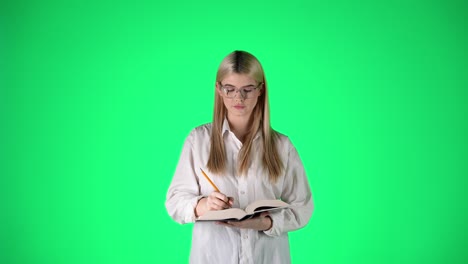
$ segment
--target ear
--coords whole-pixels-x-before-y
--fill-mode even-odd
[[[262,83],[259,90],[259,96],[260,96],[264,93],[265,85],[266,84]]]
[[[218,93],[218,95],[222,96],[221,86],[219,82],[217,82],[216,81],[215,86],[216,93]]]

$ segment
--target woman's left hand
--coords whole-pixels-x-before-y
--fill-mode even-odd
[[[262,212],[259,216],[241,221],[229,221],[225,222],[217,221],[216,224],[217,224],[229,227],[238,228],[248,229],[252,229],[260,231],[264,231],[269,230],[272,226],[272,220],[269,216],[269,212]]]

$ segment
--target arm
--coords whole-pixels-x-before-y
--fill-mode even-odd
[[[310,189],[303,165],[296,150],[293,145],[289,143],[290,147],[289,148],[288,160],[285,164],[285,176],[281,199],[290,204],[293,207],[274,212],[270,212],[270,216],[272,221],[272,227],[268,230],[264,231],[264,233],[270,236],[279,236],[285,232],[296,230],[305,226],[311,217],[314,206]]]
[[[272,226],[272,220],[270,217],[268,212],[262,212],[259,216],[241,221],[229,221],[225,222],[221,221],[216,222],[216,224],[222,225],[230,227],[240,228],[247,229],[252,229],[260,231],[268,231]]]
[[[182,224],[194,222],[196,217],[195,214],[195,208],[202,196],[200,193],[198,179],[195,172],[194,163],[194,153],[193,144],[194,136],[192,131],[185,141],[178,164],[166,197],[166,208],[170,216],[177,222]]]
[[[194,161],[194,155],[197,155],[196,148],[194,148],[194,131],[192,131],[186,140],[172,181],[167,194],[166,201],[166,208],[170,216],[177,222],[182,224],[194,222],[198,216],[202,215],[209,210],[220,210],[230,208],[233,203],[233,199],[219,192],[213,192],[207,197],[203,196],[200,191],[199,178],[197,177],[196,170],[199,170]]]

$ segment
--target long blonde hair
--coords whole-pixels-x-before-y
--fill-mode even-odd
[[[233,73],[249,75],[259,83],[263,83],[263,88],[258,98],[257,104],[253,110],[250,122],[251,126],[245,138],[245,141],[239,153],[238,160],[237,169],[240,175],[245,175],[250,165],[252,147],[254,138],[259,129],[262,133],[263,145],[263,156],[262,161],[264,169],[268,170],[270,182],[275,182],[281,174],[283,167],[276,145],[278,134],[270,127],[270,119],[268,99],[268,91],[265,77],[263,69],[259,61],[250,53],[236,50],[225,57],[219,67],[216,78],[216,82],[220,82],[228,75]],[[222,95],[215,93],[215,100],[211,139],[210,153],[207,165],[208,169],[214,173],[219,174],[223,174],[226,169],[226,158],[225,147],[222,132],[223,122],[228,110],[224,106]]]

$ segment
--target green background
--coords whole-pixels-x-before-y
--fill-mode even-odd
[[[308,227],[290,234],[293,263],[468,263],[466,186],[467,166],[467,1],[173,1],[2,1],[0,5],[0,222],[0,263],[188,263],[192,225],[178,225],[169,218],[164,206],[165,197],[185,138],[193,127],[212,121],[215,72],[223,57],[235,49],[247,50],[257,56],[264,66],[269,86],[273,127],[291,138],[303,160],[314,196],[316,209]]]

